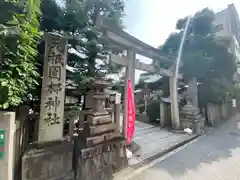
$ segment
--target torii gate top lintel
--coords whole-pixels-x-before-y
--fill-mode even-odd
[[[121,48],[126,49],[129,51],[133,51],[133,52],[155,60],[157,60],[161,63],[162,62],[168,62],[175,64],[175,57],[167,55],[162,55],[158,49],[151,46],[138,39],[126,32],[120,29],[112,27],[112,25],[106,20],[100,17],[97,22],[97,26],[100,31],[104,33],[104,40],[106,40],[111,43]],[[139,62],[141,61],[136,60],[135,67],[137,69],[150,72],[159,74],[165,76],[173,76],[173,74],[172,70],[162,69],[158,67],[157,69],[155,65],[152,65],[146,64]],[[128,62],[126,61],[130,60],[126,57],[122,57],[114,55],[111,55],[111,58],[112,62],[125,66],[127,66]],[[180,74],[178,78],[182,79],[182,75]]]
[[[104,32],[105,37],[107,37],[110,42],[124,48],[130,49],[137,53],[142,55],[153,59],[158,60],[161,62],[174,62],[176,58],[172,56],[166,55],[164,53],[164,55],[159,52],[159,49],[155,48],[150,45],[147,44],[133,36],[126,32],[118,28],[113,27],[107,20],[104,20],[100,18],[98,22],[98,28]]]

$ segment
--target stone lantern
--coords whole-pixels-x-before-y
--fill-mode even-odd
[[[202,123],[200,122],[204,121],[204,119],[198,109],[198,108],[193,105],[192,100],[188,94],[186,93],[185,92],[184,96],[186,100],[186,104],[180,110],[180,123],[181,129],[189,128],[194,130],[192,131],[197,134],[201,132],[200,131],[201,127],[200,127]]]
[[[87,95],[87,108],[86,119],[84,123],[83,133],[80,134],[80,140],[84,142],[84,146],[80,147],[81,151],[79,159],[77,175],[77,180],[91,180],[108,178],[110,179],[114,172],[118,170],[127,165],[126,149],[126,141],[121,134],[115,122],[113,122],[111,117],[105,106],[105,102],[109,95],[106,91],[106,88],[111,84],[103,80],[98,80],[93,83],[91,87],[91,91]]]

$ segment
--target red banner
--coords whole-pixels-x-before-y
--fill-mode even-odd
[[[136,116],[135,111],[134,96],[132,87],[131,82],[132,81],[128,80],[128,85],[127,83],[128,89],[128,97],[127,102],[128,100],[127,106],[128,104],[127,111],[127,138],[128,144],[130,144],[135,130],[135,120]]]

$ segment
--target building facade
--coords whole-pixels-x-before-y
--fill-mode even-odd
[[[236,61],[236,64],[239,64],[237,70],[237,71],[234,76],[233,79],[235,81],[235,85],[239,87],[240,83],[240,21],[238,13],[234,4],[230,4],[227,8],[217,13],[215,19],[213,23],[215,27],[215,29],[214,29],[217,36],[224,37],[229,37],[231,41],[231,46],[229,47],[229,51],[233,53],[235,57]]]

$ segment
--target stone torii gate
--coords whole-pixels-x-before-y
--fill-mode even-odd
[[[175,65],[175,58],[163,56],[159,53],[159,49],[157,49],[147,44],[132,36],[126,32],[119,29],[113,28],[107,21],[100,17],[97,23],[98,28],[103,32],[105,41],[106,39],[109,43],[127,51],[127,56],[110,55],[110,59],[112,63],[114,63],[125,66],[126,68],[124,95],[124,112],[123,131],[123,135],[126,136],[126,131],[127,109],[127,80],[131,80],[133,89],[135,84],[134,80],[135,78],[135,69],[141,70],[158,74],[169,77],[170,90],[170,94],[172,102],[171,105],[171,109],[172,127],[175,129],[180,129],[180,125],[178,105],[178,97],[177,90],[173,84],[174,82],[174,78],[182,79],[182,75],[180,73],[177,78],[173,70],[176,68],[170,68],[169,70],[161,68],[160,66],[155,63],[156,61],[163,62],[171,62]],[[136,57],[136,53],[152,59],[153,59],[153,64],[146,64],[139,61]]]

